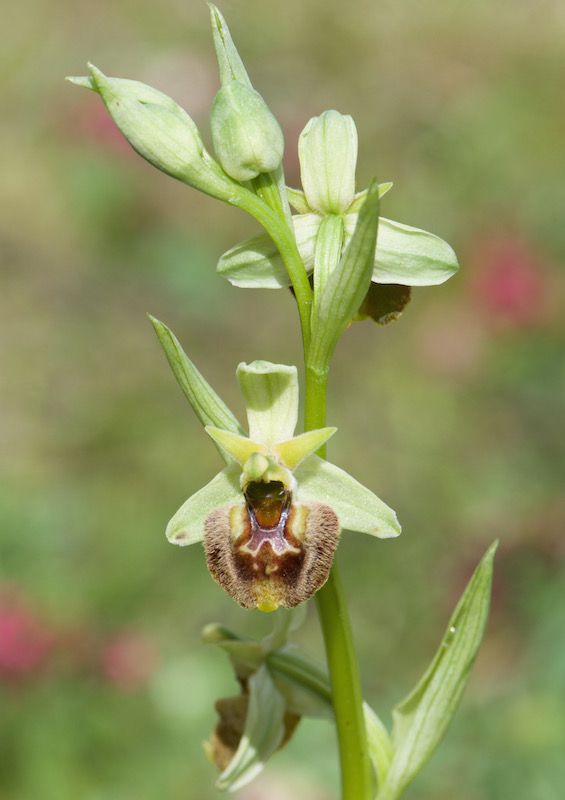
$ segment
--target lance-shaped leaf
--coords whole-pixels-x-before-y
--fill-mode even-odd
[[[337,266],[325,282],[312,323],[312,338],[309,357],[309,366],[322,370],[326,369],[338,339],[357,312],[368,290],[371,281],[376,246],[380,204],[378,183],[373,181],[368,191],[367,198],[359,213],[354,233]]]
[[[384,783],[378,794],[378,800],[396,800],[425,764],[439,744],[456,710],[483,637],[489,610],[494,556],[497,545],[496,541],[488,550],[470,580],[450,620],[439,649],[425,674],[409,696],[402,701],[393,712],[393,737],[394,755]]]
[[[173,100],[162,92],[137,81],[108,77],[93,65],[89,65],[90,78],[68,78],[72,83],[90,88],[99,93],[110,115],[122,133],[136,152],[161,171],[215,197],[237,205],[237,198],[248,191],[228,177],[205,149],[197,127],[188,114]]]
[[[262,666],[248,681],[249,699],[244,730],[237,750],[232,760],[216,781],[217,789],[235,791],[246,785],[260,773],[268,760],[280,746],[285,733],[284,721],[285,707],[284,699],[276,687],[266,666]]]
[[[224,430],[236,433],[243,433],[243,429],[233,414],[201,374],[185,353],[175,335],[165,324],[154,317],[148,315],[178,383],[200,421],[205,426],[211,425]]]

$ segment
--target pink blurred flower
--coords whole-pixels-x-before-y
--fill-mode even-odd
[[[102,650],[100,658],[100,667],[103,678],[119,690],[127,692],[139,690],[145,685],[155,671],[157,660],[157,655],[154,647],[151,642],[139,634],[128,632],[121,632],[106,642]]]
[[[506,234],[494,236],[481,242],[472,257],[474,281],[472,288],[474,297],[485,314],[490,318],[508,325],[519,327],[539,324],[547,318],[551,288],[549,274],[545,264],[528,243],[516,236]]]
[[[15,592],[2,592],[0,596],[0,680],[16,680],[25,679],[33,676],[41,670],[50,654],[54,640],[52,635],[42,620],[29,609],[24,601]]]

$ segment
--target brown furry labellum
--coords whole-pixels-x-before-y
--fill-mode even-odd
[[[320,503],[302,504],[292,502],[292,495],[280,481],[249,483],[245,489],[245,503],[217,508],[207,518],[204,527],[204,545],[209,571],[218,584],[243,607],[271,611],[281,606],[294,607],[310,598],[327,580],[340,534],[339,520],[331,507]]]

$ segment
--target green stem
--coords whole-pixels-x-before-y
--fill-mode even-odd
[[[259,197],[248,191],[244,197],[238,197],[237,205],[250,214],[262,225],[273,240],[278,249],[289,275],[297,302],[300,318],[303,340],[305,359],[309,349],[311,321],[312,291],[304,265],[296,244],[294,234],[282,213],[278,214]]]
[[[345,598],[337,566],[335,562],[328,580],[316,596],[317,607],[323,634],[332,689],[332,697],[337,729],[341,768],[342,800],[371,800],[374,793],[362,704],[362,695],[358,665],[354,647],[352,631]],[[307,366],[306,376],[305,430],[324,427],[326,423],[327,372],[318,372]]]

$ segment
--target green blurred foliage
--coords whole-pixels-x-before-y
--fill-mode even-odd
[[[214,724],[213,701],[237,690],[223,656],[199,643],[199,630],[216,619],[244,632],[265,631],[268,619],[240,610],[209,580],[200,548],[180,551],[165,544],[164,524],[183,499],[217,472],[218,458],[173,381],[144,313],[149,311],[170,324],[198,366],[238,414],[242,410],[233,375],[237,362],[257,358],[295,362],[301,350],[290,293],[236,291],[214,274],[219,253],[256,230],[249,219],[151,170],[123,144],[96,97],[62,83],[64,74],[81,74],[88,58],[112,74],[151,82],[184,104],[207,134],[207,111],[218,84],[205,6],[199,2],[101,2],[95,4],[35,0],[10,7],[11,21],[2,31],[0,159],[0,599],[0,624],[6,634],[10,603],[19,603],[51,636],[48,655],[25,675],[0,674],[0,800],[206,799],[218,796],[200,745]],[[440,800],[559,800],[565,792],[565,592],[563,402],[565,383],[562,273],[565,250],[563,167],[565,13],[557,0],[496,3],[287,0],[284,5],[241,0],[222,6],[251,74],[286,131],[288,180],[297,185],[296,138],[309,117],[331,106],[355,117],[360,135],[360,185],[375,174],[396,184],[383,203],[385,215],[432,230],[454,244],[463,272],[446,286],[417,290],[402,320],[382,329],[363,322],[349,330],[336,353],[329,422],[339,426],[331,456],[394,505],[405,527],[401,540],[381,543],[350,535],[340,549],[368,699],[385,715],[424,670],[460,591],[487,543],[501,537],[491,625],[468,692],[447,740],[407,797]],[[326,723],[307,722],[244,799],[331,798],[338,794],[334,734]],[[300,637],[309,652],[322,654],[314,612]]]

